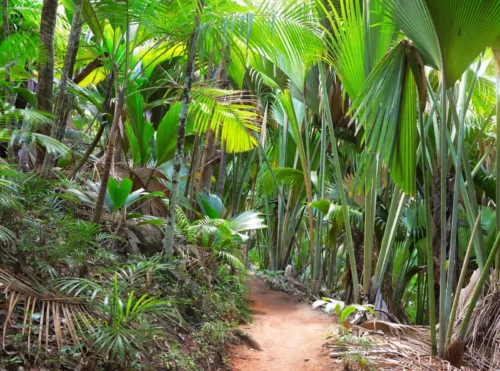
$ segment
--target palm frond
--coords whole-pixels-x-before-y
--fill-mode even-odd
[[[257,136],[260,130],[258,124],[259,120],[259,116],[255,111],[254,100],[248,97],[243,96],[242,92],[234,91],[226,91],[215,89],[202,88],[192,90],[193,102],[193,113],[195,130],[200,133],[205,132],[209,126],[215,133],[216,137],[220,134],[222,140],[226,140],[226,150],[231,153],[248,151],[254,148],[258,144]]]
[[[226,263],[232,267],[243,271],[245,270],[245,266],[239,258],[227,251],[225,251],[221,250],[220,252],[219,250],[219,257]]]
[[[417,115],[416,105],[417,101],[416,84],[408,56],[412,49],[405,42],[401,42],[381,61],[370,75],[357,99],[353,104],[357,109],[355,116],[359,118],[365,130],[364,137],[366,149],[362,156],[360,173],[366,171],[377,158],[371,154],[376,152],[390,169],[393,179],[406,194],[414,195],[416,190],[416,173],[417,127],[416,123]]]
[[[284,185],[290,188],[297,190],[303,188],[304,176],[303,172],[297,169],[285,167],[279,167],[274,169],[267,169],[259,178],[259,191],[263,193],[270,194],[275,192],[275,187],[276,185],[274,179],[276,179],[279,185]],[[271,170],[274,174],[274,178],[271,172]]]
[[[11,275],[6,271],[0,268],[0,288],[4,293],[7,303],[7,315],[4,323],[2,341],[5,350],[7,342],[7,330],[9,326],[13,327],[22,328],[21,335],[26,338],[28,352],[31,347],[48,348],[50,339],[54,336],[59,350],[63,348],[63,331],[67,333],[75,345],[80,344],[80,333],[92,326],[95,315],[95,309],[84,301],[76,298],[70,298],[54,294],[45,289],[43,293],[33,289],[31,283]],[[21,323],[15,322],[13,315],[17,305],[23,305],[26,310]],[[38,330],[38,336],[36,333],[35,328]],[[37,326],[34,321],[39,322]]]
[[[423,57],[425,63],[438,68],[443,72],[448,86],[459,80],[464,72],[477,57],[500,33],[500,1],[486,1],[466,0],[458,2],[451,0],[430,1],[422,0],[409,1],[405,0],[380,0],[387,8],[387,15],[394,19],[398,26],[413,43]]]

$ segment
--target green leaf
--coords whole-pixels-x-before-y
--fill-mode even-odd
[[[267,194],[272,194],[275,190],[276,183],[275,182],[275,178],[279,185],[285,185],[294,189],[298,191],[303,187],[304,181],[304,173],[297,169],[285,167],[279,167],[272,169],[268,169],[260,176],[258,180],[259,188],[259,192]]]
[[[416,195],[416,184],[417,130],[417,111],[416,107],[417,97],[416,85],[412,70],[407,64],[405,70],[405,75],[403,84],[401,100],[399,108],[399,115],[396,128],[395,147],[392,154],[391,173],[393,179],[405,193],[412,195]]]
[[[113,204],[113,209],[116,210],[120,209],[124,204],[127,198],[131,191],[133,184],[132,180],[128,178],[122,180],[119,186],[114,178],[110,178],[108,184],[108,191]]]
[[[370,176],[368,169],[372,169],[378,159],[374,154],[378,154],[390,170],[394,180],[403,191],[410,195],[415,195],[416,189],[417,123],[417,102],[416,85],[408,56],[413,50],[406,40],[396,45],[377,66],[369,76],[359,96],[353,103],[357,110],[355,116],[359,118],[361,123],[365,129],[364,138],[366,149],[361,157],[359,173],[365,174],[365,178]]]
[[[451,87],[454,82],[459,80],[468,67],[493,40],[500,35],[500,0],[459,0],[379,0],[388,7],[389,13],[403,32],[423,56],[424,62],[439,69],[443,72],[446,79],[447,86]]]
[[[151,155],[151,140],[154,135],[154,129],[151,123],[147,122],[144,117],[145,106],[143,97],[140,91],[140,85],[136,84],[131,84],[126,91],[128,95],[126,99],[127,116],[128,120],[127,127],[127,132],[132,150],[134,163],[136,165],[140,164],[145,166]]]
[[[164,223],[165,222],[161,219],[150,219],[141,222],[137,224],[137,226],[142,225],[151,225],[162,226]]]
[[[173,156],[176,144],[178,128],[179,117],[182,104],[179,102],[172,105],[169,110],[162,119],[158,127],[156,134],[156,141],[155,145],[156,155],[156,160],[158,165],[162,164],[169,160]]]
[[[223,207],[222,202],[218,196],[210,194],[203,192],[198,194],[198,203],[204,214],[208,216],[211,219],[220,219],[222,213]]]
[[[317,209],[324,214],[327,214],[330,208],[331,202],[325,199],[321,199],[311,203],[311,207],[313,207]]]
[[[33,107],[36,109],[37,106],[36,95],[32,92],[26,88],[18,87],[13,89],[15,93],[16,93]]]
[[[348,306],[343,310],[341,316],[340,314],[340,319],[339,321],[341,324],[344,323],[349,316],[350,315],[355,311],[358,309],[353,305],[349,305],[351,306]]]

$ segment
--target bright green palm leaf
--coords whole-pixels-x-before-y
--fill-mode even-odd
[[[365,170],[371,168],[371,164],[377,159],[371,154],[373,150],[384,160],[385,164],[390,165],[391,174],[398,185],[404,192],[411,195],[415,195],[416,163],[416,86],[407,54],[411,52],[411,47],[402,41],[381,61],[370,75],[357,99],[353,104],[357,108],[356,117],[358,117],[365,129],[364,140],[368,150],[363,153],[361,161],[361,173]]]
[[[259,116],[255,111],[255,107],[251,104],[253,100],[243,97],[241,92],[225,90],[202,88],[192,90],[193,107],[191,112],[194,122],[194,129],[200,133],[204,133],[209,126],[215,133],[216,137],[220,135],[222,140],[226,140],[226,150],[230,153],[235,153],[248,151],[256,147],[258,142],[257,138],[260,128],[257,124]]]
[[[328,31],[325,27],[325,39],[328,49],[328,53],[326,57],[327,62],[332,65],[336,73],[342,82],[346,92],[352,98],[356,97],[361,90],[365,80],[365,64],[364,60],[365,56],[363,16],[360,1],[354,0],[341,0],[338,5],[339,12],[329,0],[329,4],[332,9],[331,14],[327,10],[322,1],[318,0],[318,7],[323,10],[324,14],[328,20],[332,31]]]
[[[405,73],[399,110],[399,114],[398,123],[396,128],[395,147],[392,155],[391,168],[391,174],[393,179],[405,193],[412,195],[416,195],[416,163],[417,141],[417,111],[416,107],[417,97],[415,80],[412,71],[407,64],[405,67]]]
[[[365,43],[369,49],[370,66],[372,70],[377,62],[383,58],[390,48],[395,39],[396,34],[395,29],[395,25],[391,17],[385,14],[383,5],[378,1],[369,1],[370,8],[369,17],[370,24],[368,30],[368,35],[365,31]]]
[[[381,4],[385,7],[387,14],[392,17],[397,25],[408,38],[412,41],[414,46],[418,49],[426,64],[436,67],[440,70],[442,66],[439,42],[431,15],[428,8],[425,3],[425,0],[379,0]]]
[[[460,78],[463,73],[474,60],[500,33],[500,0],[459,0],[379,0],[383,5],[387,6],[388,12],[402,31],[413,43],[423,57],[425,63],[435,67],[444,72],[448,87]]]

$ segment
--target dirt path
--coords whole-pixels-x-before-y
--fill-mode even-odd
[[[313,311],[307,303],[296,302],[297,299],[284,293],[271,290],[267,291],[263,283],[257,280],[252,280],[247,283],[250,290],[250,298],[253,311],[253,324],[240,327],[255,339],[264,351],[256,351],[243,346],[234,347],[231,351],[231,360],[234,371],[329,371],[335,368],[326,351],[322,349],[326,337],[331,330],[333,322],[331,318],[320,312]]]

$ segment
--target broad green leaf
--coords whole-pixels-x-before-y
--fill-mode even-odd
[[[113,205],[113,209],[116,210],[120,209],[124,204],[132,188],[133,184],[132,180],[128,178],[122,180],[119,186],[114,178],[110,178],[108,184],[108,191]]]
[[[344,323],[349,316],[350,315],[355,311],[358,309],[353,306],[354,305],[349,305],[351,306],[347,306],[342,312],[340,316],[339,322],[342,324]]]
[[[367,173],[377,159],[376,153],[388,165],[394,180],[404,192],[411,195],[415,195],[417,142],[416,133],[417,103],[416,86],[408,56],[412,51],[412,47],[404,41],[396,45],[378,65],[369,76],[360,94],[353,104],[357,109],[354,117],[358,117],[365,130],[364,134],[365,150],[361,157],[359,173]],[[365,178],[371,174],[365,174]]]
[[[181,102],[177,102],[171,106],[169,110],[162,119],[158,127],[156,134],[156,142],[155,147],[157,164],[161,164],[164,163],[172,157],[175,149],[178,129],[178,125],[181,106]]]
[[[203,212],[207,216],[212,219],[220,219],[223,210],[223,206],[222,202],[219,197],[215,195],[202,192],[197,195],[198,203]]]
[[[417,150],[417,111],[416,107],[417,97],[416,84],[412,71],[407,64],[405,67],[405,74],[399,110],[399,114],[395,136],[395,147],[392,154],[391,173],[393,179],[405,193],[412,195],[416,195],[416,180],[417,176],[416,172]]]
[[[145,106],[144,99],[140,91],[140,84],[129,85],[127,92],[126,105],[128,122],[127,127],[127,132],[132,150],[134,163],[136,165],[146,165],[151,155],[151,140],[154,135],[154,129],[151,123],[147,122],[144,117]],[[135,140],[130,137],[132,132]]]
[[[320,199],[311,203],[311,206],[317,209],[323,213],[323,214],[327,214],[330,208],[331,202],[325,199]]]
[[[469,66],[478,56],[500,33],[500,0],[459,0],[378,0],[386,6],[387,14],[391,16],[402,31],[413,43],[423,57],[425,63],[439,69],[444,74],[448,88],[458,80]]]

